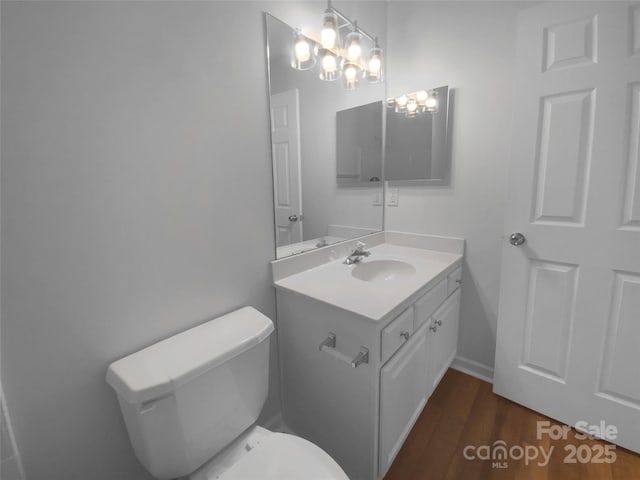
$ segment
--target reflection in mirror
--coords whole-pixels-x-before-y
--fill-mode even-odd
[[[336,125],[336,133],[337,143],[336,160],[337,182],[341,185],[346,185],[364,183],[369,185],[373,182],[380,182],[382,175],[382,102],[379,101],[337,112]]]
[[[358,135],[359,125],[337,113],[377,102],[378,122],[381,127],[381,102],[385,97],[385,83],[370,84],[361,78],[355,90],[345,89],[342,81],[329,82],[320,80],[318,66],[302,71],[291,68],[291,41],[294,31],[290,26],[269,14],[265,14],[267,34],[267,55],[269,78],[276,242],[276,259],[382,230],[382,182],[367,182],[371,177],[382,177],[380,132],[371,135],[377,136],[377,144],[366,146],[366,156],[371,164],[362,170],[362,177],[367,176],[365,185],[338,184],[336,166],[337,137],[336,128],[338,123],[348,132]],[[353,8],[366,9],[369,2],[358,2]]]
[[[423,111],[409,112],[406,107],[399,108],[390,102],[387,109],[386,134],[385,180],[392,181],[419,181],[423,183],[434,185],[448,185],[450,174],[449,123],[449,90],[447,85],[433,90],[436,94],[438,104],[436,112],[430,112],[428,106]]]

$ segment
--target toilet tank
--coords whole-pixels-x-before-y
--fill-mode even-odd
[[[137,457],[150,473],[159,479],[171,479],[191,473],[215,455],[255,422],[265,402],[268,391],[269,336],[274,328],[271,320],[250,306],[246,307],[190,329],[112,363],[108,369],[106,380],[116,390],[128,433]]]

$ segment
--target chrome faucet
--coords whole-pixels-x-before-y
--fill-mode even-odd
[[[344,264],[351,265],[357,263],[364,257],[370,256],[371,252],[364,250],[365,243],[361,242],[356,243],[356,247],[349,256],[345,259]]]

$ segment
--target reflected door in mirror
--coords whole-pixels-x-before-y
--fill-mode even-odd
[[[277,246],[280,246],[302,241],[302,203],[301,186],[299,108],[298,89],[294,89],[271,95],[272,154],[273,162],[274,198]]]

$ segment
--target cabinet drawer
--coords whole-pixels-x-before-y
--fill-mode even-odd
[[[410,336],[413,332],[414,312],[413,307],[410,307],[402,313],[381,331],[381,361],[383,363],[393,355],[399,347],[403,345],[408,339],[407,332]]]
[[[450,295],[459,287],[461,283],[462,273],[462,267],[459,267],[451,273],[448,277],[448,295]]]
[[[418,300],[415,302],[415,308],[414,331],[426,322],[439,305],[446,299],[448,290],[448,279],[444,279]]]

